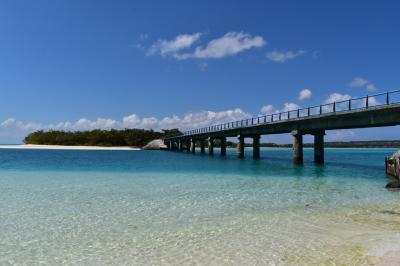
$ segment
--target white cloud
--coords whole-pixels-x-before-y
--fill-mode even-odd
[[[114,128],[118,126],[118,122],[116,120],[110,119],[99,118],[93,121],[85,118],[80,118],[73,126],[70,122],[66,122],[63,124],[58,124],[63,126],[65,129],[65,125],[71,125],[71,128],[74,128],[74,130],[83,130],[102,129],[110,129]]]
[[[7,119],[1,123],[1,126],[7,127],[8,126],[14,125],[16,123],[16,119],[12,118],[9,118]]]
[[[31,132],[39,130],[58,130],[75,131],[80,130],[107,129],[141,128],[158,130],[172,128],[179,128],[182,130],[204,127],[212,125],[240,120],[252,117],[250,114],[245,112],[238,108],[235,109],[217,112],[209,111],[205,111],[188,113],[181,117],[177,116],[165,117],[160,119],[155,117],[147,117],[141,118],[137,115],[133,114],[123,117],[121,121],[110,119],[100,118],[93,120],[82,118],[73,123],[69,121],[52,124],[43,124],[30,122],[26,123],[12,118],[7,119],[0,123],[0,140],[4,142],[20,142],[25,136]]]
[[[349,82],[348,86],[351,87],[362,87],[368,84],[369,82],[369,81],[365,79],[360,77],[357,77],[355,78],[351,81]]]
[[[260,111],[263,114],[269,114],[275,112],[275,109],[273,105],[266,105],[262,107]]]
[[[212,125],[246,119],[253,116],[239,108],[234,109],[216,112],[210,111],[190,112],[182,116],[178,116],[174,115],[161,118],[153,117],[144,117],[142,118],[135,114],[125,116],[120,120],[116,120],[108,118],[100,118],[92,120],[85,118],[81,118],[74,122],[69,121],[59,122],[52,124],[46,124],[30,122],[23,122],[13,118],[6,119],[0,123],[0,142],[5,143],[19,143],[28,133],[39,130],[63,130],[70,131],[100,129],[109,129],[140,128],[157,130],[165,129],[178,128],[184,131],[189,129],[205,127]],[[301,108],[296,103],[286,102],[281,110],[278,110],[271,105],[266,105],[261,108],[261,113],[265,114],[269,114],[280,111],[285,112]],[[327,137],[330,140],[337,140],[350,139],[355,136],[354,132],[350,130],[330,131]],[[333,93],[323,102],[328,103],[351,99],[351,96],[347,94]],[[365,107],[365,100],[354,101],[354,106]],[[374,97],[369,97],[369,103],[371,106],[378,103]]]
[[[157,53],[163,56],[171,56],[179,60],[183,60],[191,58],[205,59],[209,59],[211,58],[216,59],[234,55],[252,48],[264,46],[267,42],[260,36],[253,36],[249,34],[241,32],[229,32],[222,36],[222,37],[211,40],[205,47],[198,46],[193,50],[189,52],[183,52],[183,50],[189,48],[201,37],[201,33],[196,33],[191,35],[187,34],[178,35],[174,40],[159,40],[149,49],[149,54],[153,54]]]
[[[252,117],[252,115],[243,111],[239,108],[236,109],[217,112],[209,111],[205,111],[194,113],[189,113],[184,116],[181,120],[181,125],[185,128],[195,128],[207,126],[220,123],[232,122],[233,121],[240,120]]]
[[[285,103],[283,108],[282,108],[281,112],[285,112],[299,109],[300,107],[300,106],[294,103],[292,103],[288,102],[290,103]]]
[[[302,50],[296,51],[298,52],[288,51],[287,52],[279,51],[275,50],[266,54],[266,57],[270,60],[276,62],[283,63],[287,61],[293,59],[306,53],[306,51]]]
[[[348,83],[349,88],[350,87],[357,88],[364,88],[368,91],[376,91],[377,89],[377,88],[373,83],[366,79],[361,77],[355,77],[353,80]]]
[[[377,89],[375,85],[371,83],[367,85],[366,88],[368,91],[376,91]]]
[[[373,106],[381,104],[375,97],[369,97],[368,101],[369,105],[369,106]]]
[[[42,124],[30,122],[28,123],[22,123],[22,122],[17,120],[14,118],[9,118],[5,120],[0,124],[0,126],[3,130],[4,129],[6,128],[14,130],[37,130],[41,128],[42,126]]]
[[[136,127],[140,125],[141,119],[135,114],[134,114],[127,116],[123,117],[122,123],[127,127]]]
[[[300,100],[310,99],[312,96],[312,92],[308,89],[304,89],[300,91],[298,98]]]
[[[43,125],[38,123],[28,122],[29,123],[24,123],[13,118],[9,118],[0,123],[0,141],[3,143],[17,143],[21,141],[25,136],[27,133],[42,129]]]
[[[158,119],[154,117],[146,117],[142,119],[141,126],[144,128],[149,129],[160,129],[159,127],[160,123]]]
[[[324,101],[325,104],[336,102],[338,102],[348,100],[352,98],[350,95],[346,94],[337,93],[333,93],[329,95]]]
[[[365,108],[366,106],[366,98],[359,99],[357,98],[353,99],[350,95],[346,94],[336,93],[332,93],[325,99],[323,103],[325,104],[329,104],[334,102],[338,102],[347,101],[351,99],[351,104],[352,108]],[[369,106],[375,106],[380,104],[380,102],[374,97],[369,97],[368,102]],[[347,103],[342,103],[342,105],[336,105],[342,110],[348,110]],[[324,110],[327,111],[332,111],[331,107],[325,105]]]
[[[364,99],[353,100],[353,101],[352,105],[359,108],[363,108],[366,107],[366,98],[362,98]],[[374,97],[369,97],[368,100],[368,105],[371,106],[369,107],[374,106],[382,104]]]
[[[189,48],[200,38],[201,34],[202,33],[196,33],[192,34],[182,34],[177,36],[172,40],[159,40],[155,43],[152,46],[149,51],[149,54],[153,54],[158,53],[163,56],[176,54],[179,51]]]

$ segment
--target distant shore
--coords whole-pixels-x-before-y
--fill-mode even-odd
[[[334,142],[325,142],[324,145],[327,148],[400,148],[400,141],[398,140],[373,140],[371,141],[346,141],[338,142],[340,141]],[[267,143],[263,143],[262,142],[261,147],[271,147],[284,148],[288,148],[292,147],[292,144],[285,144]],[[304,147],[308,148],[313,147],[313,143],[304,143]]]
[[[139,147],[123,146],[96,146],[74,145],[50,145],[28,144],[14,144],[12,145],[0,144],[0,149],[38,149],[61,150],[143,150]],[[400,141],[387,140],[389,141],[361,141],[339,142],[325,142],[325,148],[400,148]],[[293,144],[261,143],[260,147],[269,148],[291,148]],[[312,148],[314,144],[310,143],[304,143],[304,148]],[[236,143],[228,143],[228,148],[236,148]],[[245,144],[246,147],[251,147],[251,144]],[[216,143],[215,147],[219,147],[219,143]]]
[[[120,146],[107,147],[99,146],[76,146],[54,145],[45,145],[25,144],[21,144],[19,145],[0,145],[0,149],[38,149],[59,150],[140,150],[142,149],[136,147]]]

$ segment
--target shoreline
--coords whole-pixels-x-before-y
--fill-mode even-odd
[[[130,151],[138,151],[142,149],[136,147],[118,146],[113,147],[93,146],[80,146],[52,145],[47,145],[25,144],[18,144],[16,145],[0,145],[0,149],[33,149],[54,150],[102,150],[119,151],[117,150],[125,151],[129,150]]]
[[[33,149],[56,150],[116,150],[114,151],[121,150],[127,150],[134,151],[143,150],[142,148],[125,146],[113,146],[109,147],[103,146],[93,146],[71,145],[51,145],[29,144],[0,144],[0,149]],[[399,149],[396,147],[324,147],[327,149]],[[262,146],[259,148],[286,149],[292,149],[288,146]],[[311,149],[314,147],[309,147],[305,146],[304,149]],[[226,148],[232,149],[236,149],[236,147],[228,147]],[[247,148],[251,148],[251,146],[246,146]]]

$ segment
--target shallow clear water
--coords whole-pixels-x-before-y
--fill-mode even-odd
[[[262,149],[262,160],[252,160],[249,152],[246,160],[235,159],[235,150],[228,150],[228,157],[156,151],[107,151],[15,150],[0,150],[0,265],[149,265],[180,265],[184,264],[217,265],[249,265],[364,265],[392,250],[400,250],[400,193],[383,189],[390,180],[384,173],[384,157],[394,153],[394,149],[326,149],[326,166],[317,166],[312,163],[312,149],[305,149],[305,166],[292,166],[290,149]]]

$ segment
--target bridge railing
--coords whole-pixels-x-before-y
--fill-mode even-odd
[[[315,117],[333,113],[337,113],[355,110],[364,109],[393,104],[400,103],[400,90],[391,91],[362,97],[352,98],[348,95],[345,95],[346,100],[335,101],[314,106],[287,111],[274,113],[241,120],[214,125],[197,129],[190,130],[183,133],[185,135],[191,135],[214,132],[231,129],[239,128],[272,123],[276,123],[276,122],[309,117]]]

